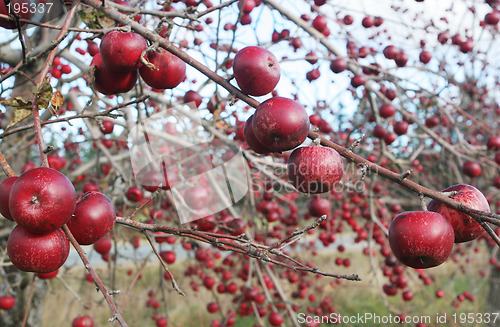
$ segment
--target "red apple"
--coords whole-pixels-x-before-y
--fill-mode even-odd
[[[310,200],[307,204],[308,211],[311,216],[318,217],[325,215],[329,215],[331,210],[331,206],[330,203],[331,202],[326,199],[318,197],[314,197],[314,198]]]
[[[293,151],[290,156],[288,162],[288,177],[292,185],[300,192],[310,194],[315,194],[324,193],[332,190],[341,179],[343,175],[343,159],[335,150],[328,147],[316,146],[309,146],[305,147],[301,147]]]
[[[426,127],[431,128],[432,128],[439,125],[440,121],[439,117],[435,116],[431,116],[433,117],[426,118],[425,123]]]
[[[196,185],[191,187],[187,189],[184,195],[184,200],[186,204],[187,205],[195,210],[200,209],[204,207],[208,204],[209,198],[209,193],[204,187]]]
[[[216,313],[219,309],[219,308],[218,304],[214,302],[211,302],[207,304],[207,311],[210,313]]]
[[[496,11],[491,12],[486,14],[484,20],[486,24],[491,25],[497,25],[500,20],[500,12],[495,10]]]
[[[95,88],[101,93],[105,95],[110,95],[120,93],[125,93],[131,90],[136,84],[138,75],[137,70],[131,71],[123,71],[113,70],[105,64],[103,62],[100,54],[96,54],[91,61],[91,66],[96,66],[94,77]]]
[[[0,309],[4,310],[8,310],[12,309],[15,305],[16,301],[14,297],[12,296],[11,296],[4,295],[0,296]]]
[[[432,59],[432,55],[429,51],[425,51],[425,50],[421,52],[419,56],[419,59],[422,63],[427,64]]]
[[[351,80],[351,85],[356,88],[365,84],[367,80],[367,79],[365,75],[355,75]]]
[[[83,194],[84,193],[92,191],[99,191],[99,189],[98,185],[92,182],[86,182],[82,187]]]
[[[404,301],[411,301],[414,297],[414,295],[412,291],[407,290],[402,293],[402,297]]]
[[[134,71],[138,69],[140,65],[140,60],[142,52],[147,49],[147,42],[141,35],[131,32],[124,32],[116,30],[113,30],[108,32],[102,37],[100,45],[100,53],[102,60],[109,68],[113,70]]]
[[[94,250],[98,253],[102,255],[105,255],[109,253],[112,247],[112,242],[110,238],[108,237],[102,237],[102,238],[95,242],[93,245]]]
[[[486,144],[488,150],[500,150],[500,136],[496,136],[496,135],[488,138]],[[500,13],[499,14],[500,16]]]
[[[154,70],[144,65],[140,68],[139,72],[145,83],[156,89],[171,89],[177,86],[185,79],[186,73],[186,64],[180,58],[163,49],[159,49],[158,52],[150,52],[147,57],[148,61],[154,65],[158,70]]]
[[[465,213],[449,207],[442,203],[433,199],[428,203],[428,210],[439,213],[450,222],[454,230],[455,238],[455,243],[460,243],[469,241],[477,238],[484,233],[484,228],[473,218]],[[458,192],[449,197],[472,208],[478,210],[490,212],[490,208],[488,202],[483,194],[476,188],[470,185],[464,184],[459,184],[446,188],[440,192]]]
[[[44,234],[35,234],[30,232],[18,224],[10,233],[7,243],[7,253],[13,265],[18,269],[23,271],[39,273],[48,273],[58,269],[64,264],[69,254],[70,244],[64,232],[60,229]]]
[[[94,327],[94,321],[92,317],[87,315],[85,316],[76,317],[73,321],[71,327]]]
[[[164,251],[160,252],[160,254],[161,258],[168,264],[172,264],[175,262],[176,258],[175,252],[171,251]]]
[[[161,183],[162,185],[162,189],[169,183],[166,183],[165,175],[160,172],[161,171],[155,170],[149,170],[144,173],[141,178],[141,186],[148,191],[153,192],[155,192],[158,188]]]
[[[107,120],[105,120],[101,122],[102,124],[102,126],[100,126],[100,129],[103,134],[110,134],[113,132],[114,126],[115,125],[113,121]]]
[[[52,272],[46,273],[35,273],[35,275],[39,278],[44,280],[51,279],[55,278],[58,274],[59,273],[59,269],[57,269]]]
[[[142,200],[143,196],[143,192],[136,186],[132,186],[127,190],[126,195],[127,199],[133,202],[139,202]]]
[[[401,51],[400,49],[393,45],[388,45],[390,46],[385,47],[383,51],[384,56],[388,59],[393,59],[393,60],[397,59]]]
[[[272,327],[273,326],[280,326],[283,324],[284,320],[283,316],[277,312],[273,312],[275,311],[271,312],[268,318],[268,320]]]
[[[253,125],[253,115],[249,117],[245,123],[244,128],[244,137],[246,142],[250,148],[254,151],[259,154],[265,154],[274,152],[259,142],[254,133],[252,125]]]
[[[155,323],[157,327],[166,327],[168,326],[168,322],[167,318],[163,317],[159,317],[161,318],[156,319]]]
[[[253,117],[252,128],[257,140],[266,147],[273,151],[285,151],[290,150],[302,144],[307,137],[310,125],[308,116],[304,108],[299,103],[287,98],[276,96],[265,101],[258,106]]]
[[[330,65],[330,69],[335,73],[339,73],[345,71],[347,68],[347,60],[344,58],[341,57],[333,59]]]
[[[384,118],[388,118],[394,116],[396,112],[396,108],[391,104],[387,103],[383,103],[379,108],[379,112],[380,116]]]
[[[9,206],[10,192],[12,188],[12,186],[17,179],[19,177],[15,176],[14,176],[4,179],[0,184],[0,213],[6,218],[10,220],[14,220],[10,212]]]
[[[202,96],[196,91],[190,90],[186,92],[183,98],[184,103],[187,104],[194,104],[194,107],[197,108],[201,105],[203,98],[202,100]]]
[[[317,15],[319,16],[316,16],[312,23],[312,26],[317,30],[320,32],[323,32],[327,27],[327,19],[326,17],[322,15]]]
[[[113,204],[106,195],[94,191],[85,193],[78,198],[76,208],[71,219],[68,221],[67,225],[73,235],[79,244],[84,245],[88,245],[92,244],[110,232],[114,226],[116,218],[116,212]]]
[[[9,206],[10,212],[15,222],[33,233],[48,233],[56,230],[63,226],[71,217],[76,206],[76,193],[72,184],[65,175],[51,168],[39,167],[28,171],[19,176],[13,185],[10,193]]]
[[[443,216],[435,212],[423,211],[415,211],[411,212],[404,212],[396,216],[389,227],[389,241],[391,249],[398,260],[402,263],[410,267],[418,269],[424,268],[428,268],[440,265],[447,259],[453,249],[454,241],[453,227]]]
[[[227,226],[230,230],[230,234],[234,236],[240,235],[244,233],[246,228],[246,223],[243,219],[237,218],[235,218],[233,219],[227,223]]]
[[[272,92],[276,86],[280,78],[280,69],[279,64],[275,56],[265,48],[254,46],[248,46],[238,51],[234,58],[233,65],[234,76],[238,85],[242,91],[250,95],[257,96],[261,96]]]
[[[403,135],[407,133],[408,127],[409,126],[408,122],[404,121],[399,121],[395,123],[394,123],[393,127],[394,131],[397,135]]]
[[[375,21],[374,17],[370,16],[365,16],[362,20],[362,26],[366,28],[374,27]]]
[[[479,163],[472,161],[468,161],[464,163],[462,167],[462,172],[466,175],[473,178],[480,176],[482,173],[481,165]]]

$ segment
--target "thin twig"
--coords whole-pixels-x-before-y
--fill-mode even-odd
[[[91,275],[98,289],[100,290],[109,306],[113,315],[112,319],[118,321],[122,327],[128,327],[120,312],[117,308],[109,292],[104,284],[96,272],[90,264],[90,263],[79,243],[76,240],[67,226],[68,225],[64,225],[63,230],[66,234],[70,242],[73,246],[77,252],[81,259],[85,267]]]
[[[157,250],[151,237],[148,231],[143,232],[147,239],[150,244],[153,251],[157,257],[170,278],[172,286],[176,291],[179,295],[186,296],[186,295],[179,287],[173,275],[168,267],[167,263],[164,261],[160,254]]]

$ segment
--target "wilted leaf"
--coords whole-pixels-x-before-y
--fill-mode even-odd
[[[52,98],[53,90],[52,92],[52,87],[47,78],[44,79],[44,80],[35,87],[34,94],[35,103],[39,106],[45,108],[47,108]]]
[[[116,22],[112,19],[105,15],[101,13],[100,14],[97,18],[98,21],[100,25],[104,28],[108,28],[112,27],[116,25]]]
[[[14,97],[16,98],[11,98],[4,100],[0,100],[0,104],[3,104],[4,106],[13,107],[17,109],[26,109],[31,110],[32,106],[32,102],[28,100],[28,101],[20,97]]]
[[[31,110],[21,109],[17,109],[19,110],[15,110],[14,115],[12,119],[9,123],[6,129],[8,129],[13,126],[20,122],[26,118],[31,115],[32,111]]]
[[[64,99],[61,92],[59,91],[55,91],[53,95],[51,101],[52,105],[55,106],[59,107],[63,104],[64,100]]]
[[[60,91],[56,91],[52,96],[51,100],[51,104],[48,109],[54,116],[57,116],[57,112],[60,106],[63,104],[64,100],[64,99]]]
[[[80,17],[82,21],[86,24],[88,28],[95,29],[103,28],[99,25],[96,15],[97,13],[95,10],[86,8],[88,9],[86,9],[80,10]]]

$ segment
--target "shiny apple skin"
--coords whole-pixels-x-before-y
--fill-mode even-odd
[[[61,267],[65,262],[69,254],[70,244],[65,234],[62,229],[58,229],[52,232],[44,234],[34,234],[20,226],[18,224],[10,233],[7,243],[7,253],[12,263],[17,269],[28,272],[43,273],[49,273],[54,271]]]
[[[14,176],[4,179],[0,184],[0,212],[3,216],[9,220],[14,220],[10,212],[9,206],[10,192],[12,188],[12,186],[17,179],[19,177],[15,176]]]
[[[91,66],[96,66],[94,77],[94,81],[96,90],[105,95],[109,95],[128,92],[135,86],[138,76],[138,70],[130,71],[125,71],[113,70],[103,63],[100,54],[96,54],[91,61]]]
[[[315,146],[308,146],[295,149],[291,154],[288,161],[288,177],[292,185],[300,192],[308,194],[318,194],[327,192],[333,189],[343,176],[343,159],[335,150],[327,147]]]
[[[146,66],[143,66],[138,70],[145,83],[156,89],[172,89],[179,85],[186,77],[186,63],[176,56],[165,50],[161,49],[160,52],[150,52],[147,57],[148,61],[154,65],[159,70],[154,70]]]
[[[396,216],[389,227],[389,244],[396,258],[402,263],[407,266],[417,269],[431,268],[442,264],[449,256],[453,248],[454,242],[454,234],[452,226],[444,217],[437,213],[428,211],[413,211],[411,212],[404,212]]]
[[[108,32],[102,37],[100,45],[100,54],[103,61],[110,69],[114,70],[133,71],[138,69],[141,65],[140,60],[142,52],[147,49],[147,42],[141,35],[131,32],[123,32],[121,31],[113,30]]]
[[[280,78],[280,69],[279,64],[276,58],[271,52],[264,48],[256,46],[248,46],[238,51],[234,58],[233,67],[234,76],[238,85],[243,92],[253,96],[263,96],[273,91],[277,84]]]
[[[68,221],[67,225],[73,235],[79,244],[84,245],[89,245],[94,243],[101,238],[109,233],[114,227],[116,219],[116,213],[114,205],[106,195],[93,191],[81,195],[78,199],[75,211],[72,218]]]
[[[252,124],[253,131],[256,137],[259,142],[273,151],[285,151],[293,149],[302,144],[307,137],[310,125],[309,118],[303,106],[293,100],[287,98],[276,96],[265,101],[259,105],[254,114]]]
[[[73,185],[65,175],[54,169],[45,167],[39,167],[28,171],[20,175],[12,187],[9,202],[9,210],[15,222],[33,233],[49,233],[60,228],[69,221],[76,207],[76,192]]]
[[[331,210],[331,206],[330,201],[324,198],[316,197],[313,198],[307,203],[308,213],[315,217],[319,217],[325,215],[330,215]]]
[[[247,144],[253,151],[259,154],[265,154],[273,152],[268,148],[264,145],[259,142],[254,133],[252,125],[253,123],[253,119],[253,115],[249,117],[245,123],[244,128],[244,137]]]
[[[455,243],[461,243],[470,241],[476,239],[485,232],[484,228],[471,216],[450,207],[440,202],[433,199],[428,203],[428,210],[439,213],[451,223],[455,233]],[[490,208],[487,200],[483,194],[478,189],[473,186],[465,184],[457,184],[440,191],[443,192],[458,192],[454,195],[450,195],[451,198],[468,206],[474,209],[483,211],[490,212]]]

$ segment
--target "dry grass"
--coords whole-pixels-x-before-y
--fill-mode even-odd
[[[434,283],[425,287],[415,271],[408,269],[405,274],[409,277],[409,287],[415,294],[415,299],[408,304],[401,299],[401,290],[396,296],[384,298],[379,291],[377,279],[383,284],[388,280],[377,270],[377,275],[373,274],[366,256],[362,255],[359,250],[343,253],[339,253],[332,248],[320,251],[313,261],[323,270],[340,274],[357,273],[364,279],[360,282],[343,281],[338,285],[332,285],[331,279],[321,278],[315,281],[332,299],[336,312],[346,315],[370,313],[381,315],[387,315],[391,313],[404,313],[412,316],[423,315],[434,317],[438,314],[461,312],[484,312],[488,287],[487,278],[480,278],[478,271],[482,268],[486,269],[488,257],[485,248],[472,256],[473,262],[466,263],[465,259],[457,264],[450,261],[439,267],[427,270],[434,279]],[[212,319],[220,318],[217,314],[211,315],[206,312],[206,304],[214,300],[213,294],[200,285],[199,292],[193,292],[189,284],[191,280],[181,275],[189,263],[195,263],[190,259],[178,261],[171,267],[182,289],[187,293],[186,297],[179,296],[172,288],[169,282],[164,280],[162,268],[155,262],[148,264],[142,271],[142,276],[126,296],[125,294],[133,278],[126,273],[130,268],[137,272],[138,267],[119,267],[115,274],[116,282],[115,289],[121,290],[121,294],[113,295],[118,306],[125,300],[123,312],[124,318],[131,327],[141,327],[156,326],[150,316],[155,312],[162,316],[167,316],[171,327],[209,326]],[[50,289],[46,297],[42,327],[58,327],[69,326],[73,318],[80,314],[89,314],[93,316],[98,327],[112,325],[108,321],[111,315],[108,307],[102,296],[91,283],[84,280],[85,272],[84,267],[78,266],[66,271],[62,278],[67,287],[58,279],[49,281]],[[476,302],[464,301],[459,309],[454,308],[451,304],[455,296],[466,289],[478,298]],[[149,290],[154,290],[161,307],[154,311],[146,306]],[[112,284],[112,277],[107,267],[99,267],[98,272],[108,286]],[[334,261],[336,257],[349,257],[352,264],[349,268],[335,266]],[[255,318],[237,318],[236,327],[251,326],[256,323]],[[228,296],[219,296],[223,309],[235,308]],[[436,299],[434,293],[437,288],[443,288],[447,296],[442,299]],[[289,295],[293,291],[287,281],[283,281],[282,286]],[[308,301],[294,301],[299,304],[301,312],[305,312]],[[375,264],[379,266],[381,258],[379,254],[374,259]],[[458,272],[464,266],[465,273]],[[79,294],[80,301],[73,293]],[[355,323],[346,326],[357,326]],[[450,324],[441,326],[454,326]]]

